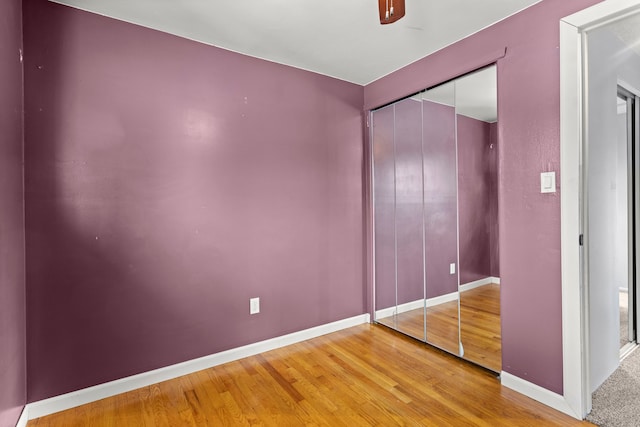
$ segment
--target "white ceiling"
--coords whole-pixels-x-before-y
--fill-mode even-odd
[[[638,55],[640,55],[640,13],[636,13],[615,22],[606,27],[628,47]]]
[[[406,0],[406,16],[392,25],[379,25],[377,0],[108,0],[50,0],[56,2],[252,56],[312,71],[362,85],[369,83],[536,3],[541,0]]]

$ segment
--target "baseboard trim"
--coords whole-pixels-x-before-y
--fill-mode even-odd
[[[25,405],[18,420],[16,424],[16,427],[26,427],[29,420],[29,410],[28,405]]]
[[[496,284],[500,284],[500,277],[485,277],[485,278],[470,282],[460,285],[460,292],[464,292],[478,287],[494,283]]]
[[[506,387],[524,395],[557,410],[573,417],[577,417],[563,396],[548,390],[544,388],[515,376],[506,372],[502,371],[501,376],[501,384]]]
[[[436,297],[430,298],[426,300],[426,307],[431,307],[445,303],[453,301],[457,301],[459,298],[459,293],[458,291],[443,295]]]
[[[459,296],[459,292],[453,292],[451,293],[431,298],[426,300],[426,305],[424,299],[421,299],[398,305],[375,311],[375,319],[377,320],[381,319],[413,310],[420,309],[425,307],[430,307],[449,302],[458,300]]]
[[[120,379],[79,390],[28,404],[23,412],[29,420],[48,415],[119,394],[137,389],[226,363],[310,339],[365,323],[370,323],[370,313],[360,315],[278,337],[221,352]]]
[[[406,312],[424,307],[424,299],[420,299],[414,301],[382,309],[375,312],[375,318],[379,319]]]

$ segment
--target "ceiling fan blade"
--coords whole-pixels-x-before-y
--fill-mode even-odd
[[[379,5],[379,9],[380,23],[384,25],[389,24],[395,22],[405,16],[405,0],[378,0]]]

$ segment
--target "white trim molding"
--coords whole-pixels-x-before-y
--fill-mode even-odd
[[[379,310],[375,311],[375,320],[380,319],[392,316],[398,314],[422,308],[424,307],[425,301],[424,299],[417,300],[395,306],[393,306]]]
[[[459,292],[456,291],[451,293],[442,295],[437,297],[430,298],[426,300],[426,307],[431,307],[453,301],[457,301],[459,298]]]
[[[500,284],[500,277],[485,277],[485,278],[470,282],[460,285],[460,292],[464,292],[473,289],[490,284]]]
[[[571,416],[575,416],[573,410],[562,395],[557,394],[537,385],[522,379],[506,372],[502,370],[500,377],[502,385],[517,392],[529,397],[550,407]]]
[[[15,427],[26,427],[29,420],[29,409],[27,404],[23,409]]]
[[[427,299],[428,300],[421,299],[401,304],[397,306],[393,306],[375,311],[375,320],[381,319],[410,311],[427,307],[432,307],[441,304],[453,301],[457,301],[459,298],[459,292],[453,292],[451,293]]]
[[[591,408],[591,395],[589,389],[588,318],[588,277],[584,268],[588,249],[588,235],[584,227],[584,184],[582,173],[584,129],[587,124],[583,121],[584,97],[583,42],[584,32],[640,11],[640,0],[607,0],[562,19],[560,25],[560,125],[561,135],[560,148],[561,176],[560,180],[561,212],[562,323],[563,351],[563,397],[568,414],[580,419],[584,418]],[[582,248],[577,239],[584,232]]]
[[[370,314],[364,314],[270,339],[165,367],[72,392],[28,404],[23,411],[23,417],[30,420],[137,389],[226,363],[257,354],[286,346],[348,328],[370,322]]]
[[[583,311],[581,251],[579,244],[579,238],[581,231],[581,189],[580,168],[582,153],[580,143],[582,135],[581,120],[582,104],[581,81],[582,77],[581,38],[576,28],[562,20],[560,24],[561,66],[560,75],[561,97],[560,101],[561,139],[560,147],[561,167],[560,181],[561,211],[561,269],[562,291],[563,379],[564,398],[573,410],[573,417],[583,419],[588,411],[583,396],[586,367],[581,353],[583,348]]]

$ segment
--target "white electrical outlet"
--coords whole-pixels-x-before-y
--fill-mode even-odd
[[[250,314],[256,314],[260,312],[260,301],[259,297],[255,298],[251,298],[250,301]]]
[[[451,263],[450,266],[450,273],[451,275],[455,274],[456,270],[456,265],[455,263]]]

